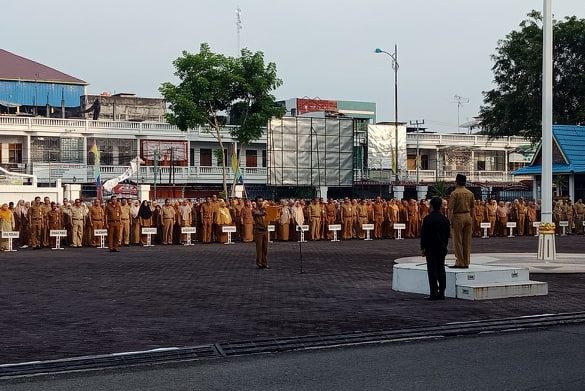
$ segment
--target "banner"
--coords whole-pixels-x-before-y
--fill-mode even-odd
[[[103,183],[103,189],[111,193],[113,189],[121,182],[133,176],[138,170],[139,164],[145,163],[139,157],[135,157],[137,158],[132,159],[130,163],[130,167],[127,168],[122,174]]]

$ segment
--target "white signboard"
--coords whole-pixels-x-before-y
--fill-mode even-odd
[[[181,233],[184,234],[193,234],[197,232],[197,228],[195,227],[182,227],[181,229]]]
[[[275,225],[268,225],[268,232],[275,232]]]
[[[50,230],[50,237],[66,237],[67,235],[67,230]]]
[[[230,233],[236,232],[236,227],[234,226],[223,226],[222,228],[222,232],[226,233]]]
[[[94,236],[107,236],[108,232],[107,233],[107,229],[94,229]]]
[[[374,224],[362,224],[362,229],[365,230],[373,230],[374,228]]]
[[[542,222],[536,221],[532,223],[532,227],[537,228],[539,228],[541,223]]]
[[[341,229],[341,225],[339,224],[332,224],[328,226],[329,230],[332,231],[340,231]]]
[[[567,227],[569,226],[569,222],[567,221],[559,221],[559,226],[562,227]]]
[[[404,223],[394,223],[393,226],[394,229],[406,229],[406,224]]]
[[[1,236],[1,238],[6,239],[13,238],[19,238],[19,231],[2,231]]]
[[[144,235],[153,235],[157,234],[157,228],[153,227],[155,228],[143,228],[141,229],[141,233]]]
[[[297,227],[297,231],[307,231],[309,230],[309,226],[307,225],[298,225]]]
[[[483,229],[488,228],[488,230],[491,226],[491,223],[487,222],[483,222],[481,223],[480,224],[480,228]]]
[[[508,222],[507,224],[507,228],[515,228],[517,227],[517,223],[515,222]]]

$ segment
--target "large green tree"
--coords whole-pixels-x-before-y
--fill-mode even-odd
[[[245,48],[239,57],[231,57],[212,52],[208,44],[202,44],[198,53],[189,53],[185,51],[173,63],[180,83],[176,84],[168,82],[162,84],[159,90],[169,105],[170,111],[166,117],[169,122],[184,131],[201,126],[208,130],[216,139],[220,148],[223,179],[223,191],[227,196],[227,177],[224,150],[224,130],[229,116],[230,130],[231,136],[240,142],[240,147],[260,138],[270,118],[284,115],[284,109],[275,104],[275,97],[270,93],[283,83],[277,76],[276,65],[272,62],[265,64],[263,52],[253,53]]]
[[[495,63],[493,67],[495,88],[484,93],[484,105],[481,109],[482,124],[485,133],[492,137],[497,137],[515,135],[524,136],[536,143],[541,137],[542,48],[542,16],[538,11],[532,11],[520,25],[520,30],[510,32],[505,39],[499,41],[496,52],[492,57]],[[585,19],[579,19],[573,16],[554,22],[554,74],[553,121],[558,124],[575,124],[585,122]]]

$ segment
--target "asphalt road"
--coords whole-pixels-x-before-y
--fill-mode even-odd
[[[13,391],[124,390],[128,391],[195,390],[321,390],[455,390],[585,390],[585,325],[559,327],[542,330],[522,331],[438,340],[349,347],[268,355],[261,355],[215,360],[118,369],[7,380],[0,382],[0,390]]]

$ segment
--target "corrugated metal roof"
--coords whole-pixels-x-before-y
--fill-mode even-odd
[[[561,125],[553,125],[553,136],[568,162],[568,164],[553,164],[553,174],[585,173],[585,126]],[[540,175],[542,170],[541,164],[523,167],[511,173],[514,175]],[[540,154],[540,146],[539,151]]]
[[[14,54],[3,49],[0,49],[0,80],[19,80],[26,81],[53,82],[69,84],[87,85],[88,83],[80,79],[76,78],[54,69],[39,63]]]

